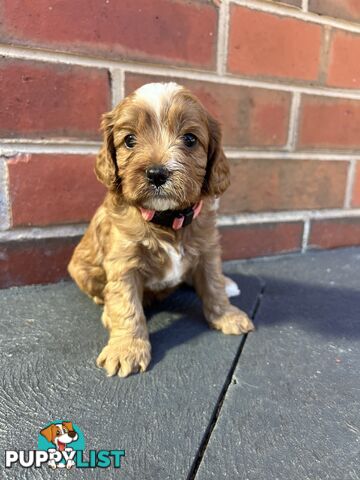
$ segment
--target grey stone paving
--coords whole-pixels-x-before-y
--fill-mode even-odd
[[[199,302],[191,289],[182,289],[165,301],[161,307],[148,312],[153,354],[151,369],[144,374],[133,376],[127,379],[108,378],[95,365],[95,358],[106,341],[107,335],[99,320],[101,311],[70,282],[41,287],[12,288],[0,292],[1,331],[0,388],[0,444],[2,464],[4,449],[33,449],[37,447],[38,430],[45,424],[59,418],[71,419],[82,429],[89,449],[125,449],[126,455],[121,472],[97,469],[91,471],[91,479],[179,479],[186,478],[208,425],[221,392],[242,341],[240,337],[228,336],[209,330],[203,319]],[[44,467],[39,470],[10,469],[0,472],[0,478],[19,479],[49,479],[61,473],[61,478],[89,478],[89,470],[54,472]],[[261,287],[258,279],[236,276],[243,294],[234,301],[251,314]]]
[[[196,479],[283,480],[352,480],[360,478],[360,277],[360,250],[334,251],[242,265],[241,272],[259,275],[265,282],[265,289],[256,317],[257,333],[248,336],[212,435]],[[230,271],[236,271],[240,267],[233,265]]]
[[[108,378],[93,363],[106,340],[106,334],[99,320],[102,311],[68,282],[50,286],[15,288],[0,291],[0,479],[48,479],[52,478],[162,480],[248,479],[253,480],[355,480],[360,478],[359,461],[360,439],[360,350],[360,248],[273,259],[227,264],[226,268],[239,284],[243,294],[233,302],[255,315],[257,331],[246,337],[229,337],[208,329],[204,322],[198,300],[191,289],[182,289],[148,314],[153,350],[153,360],[149,372],[126,379]],[[83,430],[88,449],[125,449],[126,455],[121,471],[98,469],[54,472],[47,468],[26,470],[18,468],[4,470],[4,449],[36,449],[38,431],[44,424],[59,418],[71,419]]]

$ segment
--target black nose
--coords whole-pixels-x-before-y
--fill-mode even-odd
[[[150,167],[146,170],[146,175],[149,182],[157,187],[158,187],[164,184],[167,180],[169,176],[169,171],[164,167],[155,165]]]
[[[75,438],[76,434],[76,432],[74,431],[69,431],[68,434],[70,438]]]

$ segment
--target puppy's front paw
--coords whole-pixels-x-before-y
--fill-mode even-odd
[[[104,368],[108,376],[112,376],[117,373],[120,377],[126,377],[132,373],[143,372],[147,369],[151,359],[151,346],[148,340],[140,338],[129,337],[119,337],[111,338],[100,354],[97,359],[97,365]]]
[[[255,329],[254,325],[246,313],[231,305],[228,310],[222,315],[216,318],[209,321],[209,325],[213,328],[221,331],[225,334],[230,334],[237,335],[241,334],[246,333]]]

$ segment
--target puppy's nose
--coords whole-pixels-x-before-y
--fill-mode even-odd
[[[68,434],[70,438],[75,438],[76,434],[76,432],[74,431],[69,431]]]
[[[158,187],[164,184],[167,180],[169,176],[169,171],[164,167],[157,165],[156,165],[149,167],[146,171],[146,175],[149,182],[157,187]]]

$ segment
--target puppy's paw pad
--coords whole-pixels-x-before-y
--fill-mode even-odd
[[[242,334],[247,333],[255,329],[254,325],[246,313],[240,310],[233,306],[228,312],[210,322],[210,326],[213,328],[221,331],[225,334],[229,334],[238,335]]]
[[[147,369],[151,359],[151,349],[150,342],[147,340],[135,338],[127,338],[121,339],[110,339],[109,343],[104,348],[97,359],[97,365],[104,368],[108,376],[112,376],[117,374],[121,377],[126,377],[132,373],[143,372]]]

